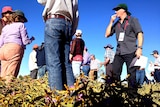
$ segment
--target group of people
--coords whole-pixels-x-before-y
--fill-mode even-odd
[[[75,78],[80,74],[81,70],[87,75],[94,80],[94,75],[98,68],[98,64],[105,66],[106,74],[109,78],[110,77],[108,82],[113,83],[120,81],[120,78],[122,71],[123,64],[126,63],[127,69],[127,74],[130,76],[127,78],[128,82],[128,87],[136,89],[132,91],[137,91],[137,85],[136,76],[137,66],[129,67],[135,57],[140,58],[142,55],[144,35],[143,37],[143,31],[139,22],[138,19],[132,16],[131,15],[126,4],[120,4],[113,8],[115,14],[111,16],[110,21],[106,29],[105,37],[107,38],[115,34],[117,42],[116,52],[112,51],[113,47],[109,44],[103,48],[105,48],[105,58],[104,62],[101,62],[96,59],[95,55],[90,55],[83,39],[82,38],[82,30],[77,30],[79,19],[78,0],[37,0],[37,2],[43,5],[44,9],[42,14],[45,24],[44,36],[45,52],[45,56],[46,66],[48,74],[48,82],[51,90],[55,89],[60,90],[64,90],[64,84],[67,84],[68,87],[73,87],[75,82]],[[0,38],[0,47],[1,72],[1,76],[8,80],[7,77],[10,74],[15,77],[18,75],[20,64],[27,44],[31,43],[34,39],[34,37],[29,38],[24,24],[27,20],[24,15],[23,11],[13,11],[12,8],[8,6],[2,9],[2,16],[6,18],[2,22],[3,27]],[[34,63],[37,63],[34,68],[35,69],[30,69],[33,74],[33,78],[37,78],[36,76],[38,71],[40,67],[37,62],[38,62],[36,57],[38,54],[39,46],[35,45],[33,48]],[[154,75],[157,81],[159,81],[160,69],[160,60],[159,56],[155,53],[153,54],[157,59],[154,65],[158,67],[155,70]],[[76,37],[73,39],[74,33]],[[116,18],[118,20],[115,22]]]
[[[43,43],[39,46],[36,44],[34,45],[32,50],[29,56],[29,63],[30,77],[34,79],[40,78],[44,76],[45,75],[47,71],[46,67],[45,52],[44,47],[44,43],[42,42]]]
[[[26,24],[27,20],[24,14],[21,10],[15,10],[13,11],[11,6],[6,6],[2,8],[2,12],[1,14],[2,18],[0,20],[0,54],[1,66],[1,70],[0,77],[5,80],[7,80],[4,82],[8,83],[12,81],[12,79],[18,76],[19,71],[21,63],[26,47],[26,45],[30,44],[35,38],[33,37],[29,38],[26,28],[24,24],[25,22]]]

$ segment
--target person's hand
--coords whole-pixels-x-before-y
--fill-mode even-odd
[[[32,36],[32,37],[29,39],[33,41],[34,40],[36,39]]]
[[[142,49],[141,48],[137,48],[136,53],[137,58],[139,58],[142,54]]]
[[[116,20],[117,15],[115,14],[111,16],[111,21],[114,22],[115,18]]]

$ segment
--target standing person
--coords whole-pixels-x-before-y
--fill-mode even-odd
[[[99,69],[100,65],[100,60],[97,59],[93,53],[90,57],[91,61],[90,63],[90,67],[89,78],[93,80],[97,79],[97,74],[99,73],[97,73]]]
[[[136,61],[135,66],[137,66],[136,75],[136,80],[138,85],[141,86],[143,85],[145,78],[145,73],[146,75],[145,71],[146,65],[147,67],[148,58],[144,56],[140,56]]]
[[[0,34],[1,36],[2,29],[6,24],[7,19],[13,12],[12,7],[10,6],[4,6],[2,9],[1,15],[2,17],[0,20]],[[1,60],[0,62],[0,73],[1,71]]]
[[[43,12],[43,16],[45,23],[46,21],[45,32],[45,36],[44,40],[45,46],[45,51],[46,63],[48,74],[49,85],[52,91],[53,89],[62,90],[63,88],[64,82],[66,82],[68,86],[73,86],[74,84],[74,79],[71,63],[69,60],[70,44],[73,35],[74,35],[78,25],[78,20],[79,16],[78,11],[78,1],[76,0],[37,0],[39,4],[45,5],[45,7]],[[63,81],[65,77],[67,81]]]
[[[2,32],[0,38],[0,57],[2,68],[1,73],[1,77],[5,79],[7,83],[11,81],[12,77],[17,77],[19,72],[20,67],[24,52],[25,48],[26,50],[26,45],[31,43],[34,39],[34,37],[29,38],[27,32],[26,28],[24,24],[24,22],[27,22],[27,20],[23,12],[19,10],[18,10],[11,14],[13,15],[9,17],[6,22],[7,24],[3,27]]]
[[[115,54],[115,52],[113,50],[114,47],[110,44],[108,44],[104,47],[105,49],[105,53],[104,58],[105,58],[104,62],[101,62],[101,65],[104,65],[106,74],[107,76],[108,77],[106,82],[111,82],[111,80],[113,76],[113,70],[112,66]]]
[[[34,79],[37,79],[38,68],[37,64],[37,60],[36,56],[37,54],[36,50],[38,49],[38,45],[36,43],[33,47],[33,48],[29,56],[29,67],[30,73],[30,77]]]
[[[88,51],[87,47],[85,47],[83,53],[83,57],[82,70],[84,73],[84,75],[88,76],[88,74],[90,70],[90,63],[91,59],[90,58],[90,53]]]
[[[77,37],[72,40],[70,55],[70,61],[72,61],[72,66],[74,77],[77,78],[80,74],[80,69],[83,59],[83,54],[85,43],[83,39],[82,38],[82,31],[80,30],[76,30],[75,36]]]
[[[45,54],[44,45],[45,45],[43,41],[40,47],[39,45],[39,48],[37,50],[37,56],[36,54],[38,68],[38,78],[40,78],[44,76],[47,70],[46,67],[46,63]]]
[[[120,81],[120,76],[122,72],[122,67],[125,61],[127,68],[127,74],[131,74],[130,75],[128,79],[128,86],[133,88],[136,89],[136,69],[135,67],[129,68],[131,62],[134,57],[140,57],[142,54],[143,36],[143,32],[141,28],[140,24],[137,18],[132,17],[130,11],[129,13],[128,8],[126,4],[120,4],[116,7],[112,9],[115,10],[115,14],[111,16],[110,22],[106,30],[106,32],[105,36],[108,37],[112,36],[114,33],[116,34],[117,46],[116,52],[113,63],[113,76],[115,80],[116,81]],[[114,22],[117,17],[118,19],[118,21],[114,23]]]
[[[156,50],[154,50],[151,54],[151,56],[152,54],[155,59],[154,63],[151,63],[154,65],[154,69],[153,73],[152,73],[156,82],[160,82],[160,56],[158,51]]]

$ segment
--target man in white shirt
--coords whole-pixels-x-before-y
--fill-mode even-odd
[[[95,57],[96,56],[92,54],[90,57],[91,61],[90,63],[90,67],[89,78],[93,80],[95,80],[97,77],[97,73],[100,66],[100,60],[99,60]]]
[[[155,57],[155,62],[153,63],[154,65],[154,80],[155,78],[156,82],[160,82],[160,56],[158,51],[156,50],[155,50],[150,54],[153,55],[154,59]]]
[[[31,78],[36,79],[37,77],[38,69],[36,56],[37,54],[36,50],[38,49],[38,45],[36,43],[33,47],[33,49],[30,54],[29,57],[29,64],[30,76]]]

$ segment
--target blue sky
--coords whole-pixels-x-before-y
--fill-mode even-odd
[[[83,38],[85,41],[86,45],[88,48],[90,53],[95,54],[98,59],[102,61],[104,60],[104,46],[109,43],[112,44],[116,49],[116,44],[115,35],[109,38],[105,38],[105,31],[108,24],[111,16],[115,12],[111,9],[116,6],[120,3],[126,3],[128,6],[129,11],[133,14],[131,15],[134,16],[138,18],[143,30],[144,34],[143,55],[148,57],[150,61],[154,61],[154,59],[150,54],[152,51],[156,49],[160,52],[160,33],[159,35],[160,27],[160,1],[158,0],[133,0],[135,1],[127,0],[102,0],[98,1],[94,0],[79,0],[79,12],[80,18],[79,22],[78,29],[81,29],[83,33]],[[28,19],[28,22],[24,24],[26,25],[29,36],[33,36],[37,39],[34,42],[29,45],[27,45],[27,48],[24,55],[20,70],[19,75],[27,75],[29,74],[28,63],[29,53],[31,52],[32,48],[33,45],[36,44],[40,45],[41,43],[44,39],[44,23],[41,15],[44,7],[36,2],[38,1],[36,0],[0,0],[0,8],[1,10],[3,6],[9,5],[7,6],[12,6],[14,10],[22,10],[25,14],[26,18]],[[122,77],[123,79],[126,75],[126,70],[124,66]],[[146,72],[148,72],[147,69]]]

